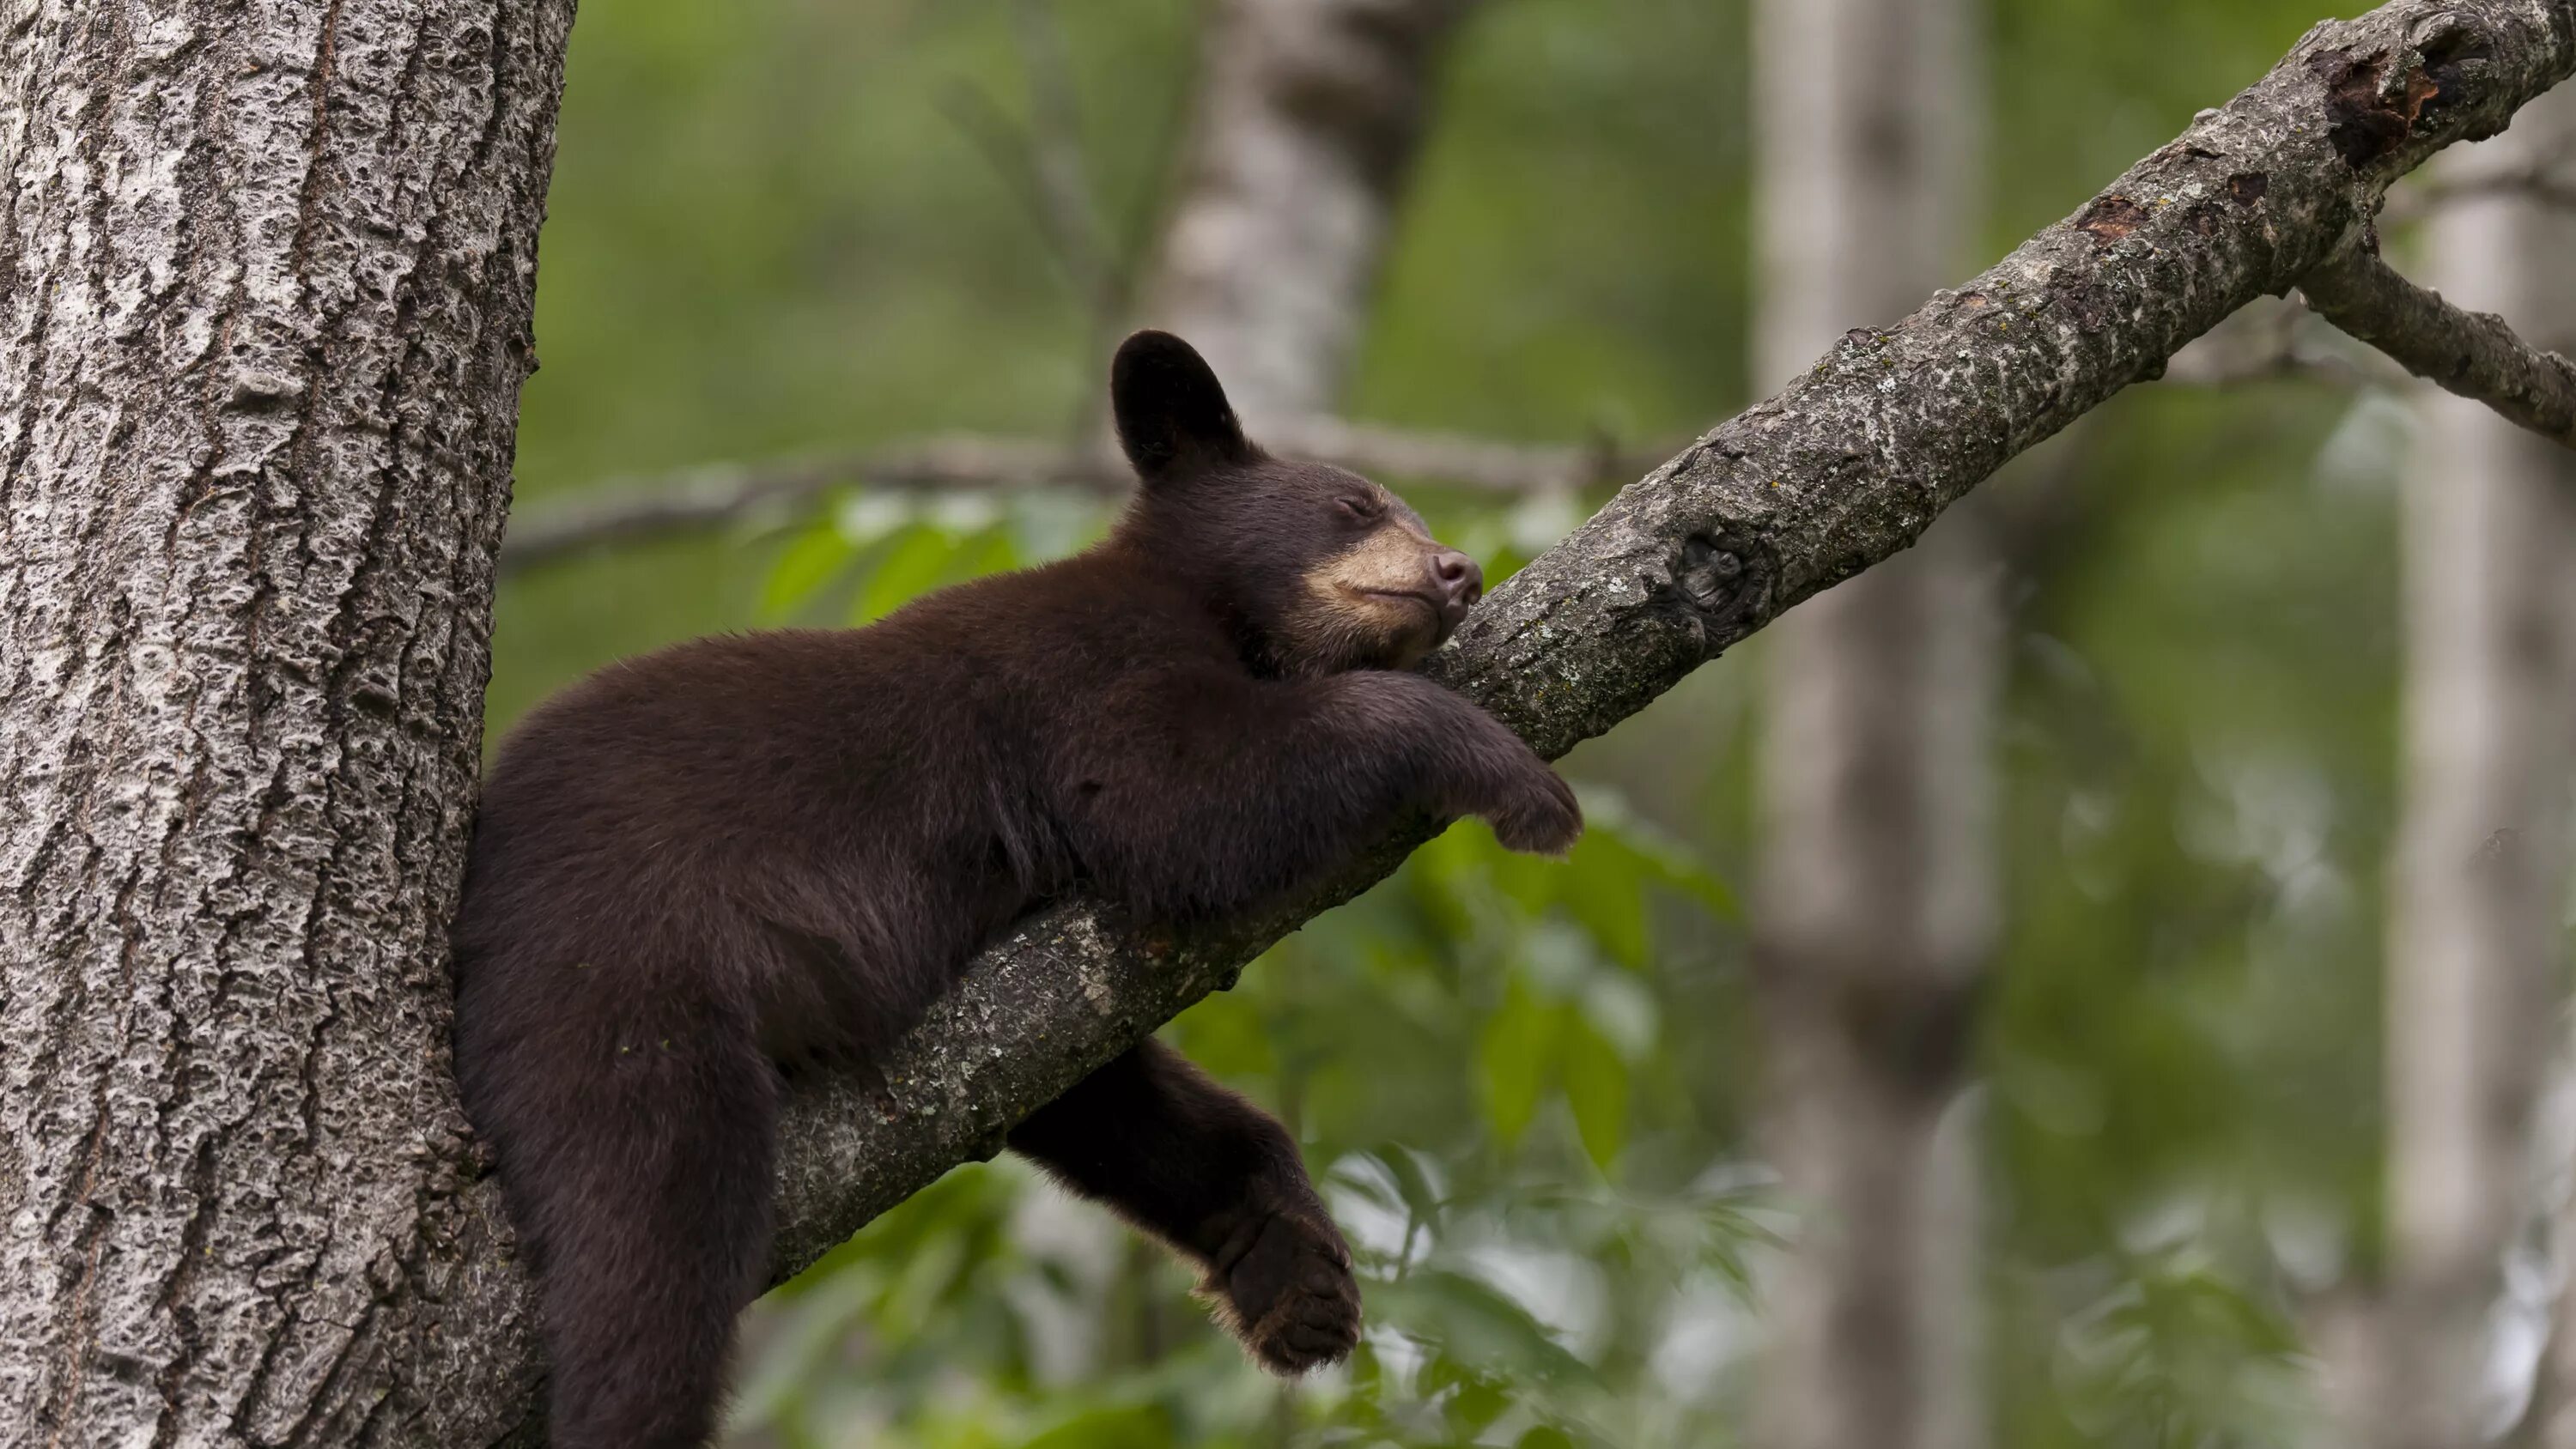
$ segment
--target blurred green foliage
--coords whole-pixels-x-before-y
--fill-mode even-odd
[[[1290,1120],[1363,1258],[1372,1331],[1352,1368],[1290,1389],[1261,1378],[1188,1300],[1181,1270],[1072,1211],[1011,1161],[961,1169],[766,1302],[750,1327],[736,1437],[776,1446],[1728,1445],[1740,1442],[1767,1270],[1796,1224],[1748,1140],[1758,1043],[1731,883],[1749,878],[1749,660],[1731,657],[1571,761],[1595,828],[1565,866],[1505,856],[1477,824],[1451,830],[1378,891],[1313,923],[1168,1031],[1177,1045]],[[2014,564],[2012,677],[2003,733],[2008,933],[1980,1045],[1991,1316],[1984,1330],[1997,1443],[2018,1448],[2278,1444],[2308,1416],[2298,1320],[2315,1295],[2370,1271],[2376,1251],[2378,877],[2392,809],[2395,548],[2390,466],[2406,417],[2393,402],[2276,383],[2221,396],[2152,390],[2121,400],[2063,443],[2070,503]],[[584,12],[574,42],[519,467],[527,507],[655,470],[965,430],[1067,438],[1092,425],[1101,328],[960,116],[1026,117],[1030,84],[1002,0],[779,0],[733,7],[627,0]],[[1749,202],[1742,0],[1495,0],[1463,37],[1353,388],[1355,415],[1516,438],[1653,440],[1703,429],[1748,401]],[[491,706],[494,727],[593,664],[693,633],[787,621],[862,622],[944,582],[1070,551],[1106,525],[1105,505],[1039,493],[933,504],[848,492],[823,512],[554,567],[504,589]],[[2320,13],[2314,0],[1997,0],[1991,32],[1990,253],[2057,217],[2278,57]],[[1115,247],[1143,250],[1187,98],[1196,6],[1177,0],[1061,3],[1087,158]],[[1576,521],[1565,503],[1502,510],[1421,480],[1394,480],[1497,577]]]

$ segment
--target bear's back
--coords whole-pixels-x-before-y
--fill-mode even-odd
[[[1093,700],[1179,658],[1207,659],[1226,650],[1224,630],[1181,593],[1124,559],[1097,553],[941,590],[862,630],[773,630],[697,639],[606,667],[547,700],[506,737],[487,779],[456,937],[461,987],[508,992],[578,956],[668,960],[736,979],[775,975],[779,932],[917,977],[914,961],[957,955],[1071,873],[1053,817],[1048,767]]]

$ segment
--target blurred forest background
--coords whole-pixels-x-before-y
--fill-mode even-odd
[[[1507,858],[1477,824],[1455,828],[1374,893],[1307,926],[1166,1036],[1292,1124],[1364,1264],[1370,1337],[1349,1369],[1286,1387],[1247,1367],[1160,1253],[1005,1159],[959,1170],[754,1310],[730,1435],[741,1446],[1509,1445],[1817,1449],[2354,1443],[2380,1369],[2328,1372],[2408,1295],[2393,1255],[2384,985],[2404,783],[2406,457],[2427,410],[2283,316],[2162,384],[2133,391],[1981,491],[1973,542],[1920,549],[1972,598],[1940,678],[1971,686],[1962,708],[1904,698],[1788,703],[1800,679],[1834,677],[1830,628],[1774,629],[1568,762],[1594,827],[1567,865]],[[1107,346],[1155,306],[1219,9],[1334,10],[1305,0],[774,0],[737,6],[628,0],[585,8],[574,36],[518,466],[520,531],[723,465],[841,457],[951,434],[1080,447],[1095,441]],[[1894,11],[1954,21],[1808,95],[1757,63],[1829,42],[1862,0],[1490,0],[1425,33],[1421,151],[1389,186],[1393,212],[1346,358],[1317,384],[1334,412],[1378,426],[1653,460],[1774,389],[1845,327],[1882,324],[2059,217],[2282,56],[2323,0],[1895,0]],[[502,589],[489,726],[610,658],[714,629],[868,620],[933,586],[1079,548],[1116,506],[1095,487],[884,487],[827,461],[830,490],[700,527],[524,561]],[[1960,828],[1919,848],[1966,873],[1964,926],[1907,980],[1801,1007],[1799,897],[1795,762],[1841,707],[1953,749],[1911,767],[1971,794]],[[2557,1125],[2559,891],[2511,1012],[2545,1043],[2496,1100],[2515,1186],[2468,1270],[2475,1310],[2443,1319],[2478,1435],[2543,1432],[2569,1131]],[[1921,105],[1920,135],[1956,137],[1913,210],[1807,211],[1816,185],[1783,119],[1824,127],[1845,93]],[[1606,464],[1506,497],[1458,478],[1386,475],[1498,579],[1607,496]],[[1868,1392],[1858,1361],[1885,1371],[1904,1437],[1853,1428]],[[1909,909],[1858,877],[1836,919],[1884,929]],[[1893,306],[1806,276],[1812,258],[1891,279]],[[1940,581],[1881,606],[1939,630]],[[1829,331],[1780,313],[1797,285]],[[2545,749],[2534,798],[2565,794]]]

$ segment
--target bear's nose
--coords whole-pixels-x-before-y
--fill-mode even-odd
[[[1442,548],[1434,553],[1431,560],[1432,572],[1452,609],[1461,612],[1481,598],[1482,571],[1474,560],[1458,550]]]

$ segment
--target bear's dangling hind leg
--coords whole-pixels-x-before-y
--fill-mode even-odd
[[[555,1449],[699,1449],[709,1441],[721,1403],[736,1317],[761,1287],[768,1263],[779,1081],[748,1031],[711,1031],[701,1023],[692,1034],[614,1042],[598,1062],[549,1061],[528,1077],[548,1091],[512,1094],[521,1121],[494,1123],[505,1143],[502,1184],[538,1275],[550,1372],[548,1443]]]

